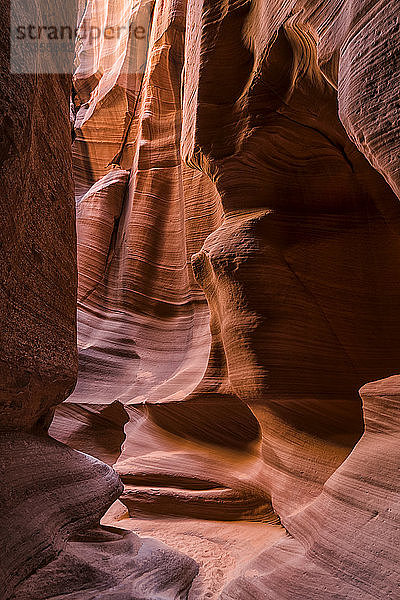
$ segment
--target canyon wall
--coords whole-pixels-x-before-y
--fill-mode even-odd
[[[99,525],[100,519],[122,491],[121,481],[113,469],[97,459],[58,442],[47,434],[55,408],[73,391],[77,374],[76,321],[76,293],[77,283],[75,213],[69,109],[71,77],[67,75],[21,74],[13,72],[9,57],[10,5],[3,2],[0,12],[1,183],[2,187],[0,241],[0,301],[2,320],[0,339],[0,462],[1,478],[0,507],[0,597],[5,600],[62,597],[81,600],[85,598],[159,597],[167,590],[170,597],[179,598],[185,594],[197,572],[197,566],[194,561],[154,540],[143,540],[133,533]],[[20,4],[22,19],[26,7]]]
[[[71,412],[90,400],[103,406],[122,403],[129,418],[121,454],[115,465],[125,485],[121,498],[132,516],[280,522],[294,538],[285,543],[302,568],[326,570],[321,549],[308,558],[317,541],[302,539],[313,500],[328,511],[325,487],[338,480],[337,470],[363,434],[365,414],[357,390],[367,382],[397,373],[400,354],[399,295],[392,278],[399,266],[399,218],[395,116],[399,113],[389,75],[399,71],[398,24],[393,5],[361,2],[203,2],[155,2],[153,9],[146,70],[129,87],[121,76],[107,101],[88,108],[91,118],[78,129],[74,152],[77,177],[80,181],[84,156],[93,156],[107,168],[94,173],[92,187],[78,202],[78,259],[80,263],[80,384],[69,402]],[[329,571],[329,583],[345,597],[359,597],[369,564],[381,551],[377,537],[366,529],[359,542],[366,551],[346,569],[352,576]],[[343,540],[339,524],[353,502],[341,489],[342,506],[333,507],[330,539]],[[248,580],[228,585],[225,596],[243,598]],[[119,130],[119,143],[105,145],[101,129]],[[388,98],[386,113],[377,119],[378,89]],[[360,465],[352,493],[361,494],[363,475]],[[329,556],[344,560],[346,548],[338,543]],[[369,577],[371,595],[381,589],[381,579]],[[385,593],[393,593],[398,579],[388,576]],[[376,513],[358,502],[365,521]],[[359,454],[371,442],[364,435],[356,448]],[[208,340],[204,297],[208,304],[211,336]],[[269,597],[269,587],[258,583],[260,597]],[[310,597],[310,582],[295,597]],[[371,454],[366,468],[379,472]],[[74,429],[72,413],[63,430]],[[385,516],[380,531],[391,528]],[[347,518],[359,523],[360,513]],[[119,109],[122,96],[128,109]],[[287,585],[287,596],[297,592]]]
[[[133,46],[123,37],[101,44],[89,40],[80,50],[72,97],[73,146],[69,155],[68,77],[7,75],[3,130],[4,185],[15,193],[15,202],[4,201],[4,325],[1,349],[4,368],[4,471],[14,457],[11,485],[16,497],[28,499],[18,505],[19,537],[3,528],[15,547],[5,546],[5,598],[65,597],[70,598],[216,598],[227,599],[395,598],[398,588],[399,503],[397,466],[398,406],[400,350],[400,293],[395,280],[400,266],[398,128],[400,110],[395,83],[400,71],[399,23],[394,2],[291,0],[140,0],[101,0],[87,5],[82,20],[115,28],[128,19],[142,33]],[[76,389],[64,403],[75,382],[75,242],[71,173],[75,180],[77,238],[79,371]],[[35,499],[53,515],[47,522],[29,507]],[[171,545],[142,539],[128,531],[147,531]],[[121,504],[114,505],[100,528],[99,519],[120,493]],[[6,514],[11,512],[14,500],[6,494]]]

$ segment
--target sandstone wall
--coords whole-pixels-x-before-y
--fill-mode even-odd
[[[75,79],[74,145],[69,153],[68,78],[19,76],[8,74],[6,43],[3,56],[2,177],[11,197],[4,198],[0,300],[4,309],[0,357],[3,391],[5,514],[15,513],[12,536],[7,522],[2,525],[5,599],[61,595],[68,598],[186,597],[188,593],[223,599],[268,598],[395,598],[400,583],[398,569],[397,376],[400,353],[399,291],[396,282],[400,258],[399,224],[398,105],[395,84],[400,62],[398,19],[395,2],[288,0],[160,0],[137,3],[100,0],[91,20],[149,8],[148,48],[144,69],[124,72],[122,65],[133,58],[122,44],[90,61],[82,60]],[[175,547],[197,557],[188,547],[211,522],[232,521],[231,542],[239,522],[274,528],[278,542],[265,541],[221,575],[211,571],[219,583],[208,592],[192,581],[199,569],[194,559],[120,529],[99,528],[98,519],[123,489],[115,472],[96,458],[114,466],[124,484],[121,500],[130,512],[129,527],[134,528],[138,516],[155,519],[161,535],[182,517],[191,519]],[[76,378],[75,330],[75,240],[71,174],[76,181],[79,375],[75,392],[57,410],[47,438],[53,408],[71,392]],[[80,455],[60,442],[95,456]],[[6,41],[7,11],[2,16]],[[87,59],[97,48],[88,46]]]

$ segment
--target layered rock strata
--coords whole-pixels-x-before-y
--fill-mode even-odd
[[[400,357],[399,292],[394,282],[400,263],[397,136],[399,107],[392,84],[399,69],[398,20],[394,2],[290,0],[281,2],[207,0],[138,2],[90,2],[82,20],[112,26],[145,11],[147,49],[141,67],[125,68],[133,58],[126,37],[104,46],[85,46],[76,72],[73,160],[77,202],[79,379],[75,393],[57,410],[50,432],[61,441],[115,466],[125,485],[121,498],[130,513],[120,520],[110,515],[107,522],[154,531],[189,556],[124,531],[99,526],[99,518],[123,489],[114,471],[103,463],[59,444],[45,435],[55,406],[67,396],[75,382],[75,254],[67,119],[68,79],[58,77],[5,76],[10,96],[4,95],[3,175],[8,190],[16,173],[15,201],[4,206],[2,281],[5,322],[0,350],[4,367],[4,431],[2,435],[5,515],[14,510],[20,545],[3,520],[5,598],[65,597],[72,598],[286,598],[396,598],[398,587],[397,377],[366,384],[397,372]],[[246,557],[226,553],[226,540],[231,534],[236,549],[248,546]],[[11,454],[15,456],[14,470],[7,472]]]
[[[290,516],[284,523],[294,538],[287,538],[259,555],[255,561],[248,564],[241,575],[226,587],[221,596],[221,600],[271,598],[309,597],[322,598],[327,597],[360,599],[385,598],[396,599],[400,583],[400,572],[398,566],[399,499],[397,478],[399,415],[399,376],[363,385],[360,391],[365,415],[365,432],[349,456],[326,482],[320,495],[303,510]]]
[[[121,481],[113,469],[102,462],[52,439],[47,433],[56,405],[63,402],[75,387],[77,369],[76,328],[76,244],[69,114],[70,77],[61,75],[15,74],[11,69],[9,59],[10,6],[6,1],[0,9],[1,45],[0,49],[1,107],[0,176],[3,190],[0,235],[0,307],[2,318],[0,341],[0,464],[1,478],[0,507],[0,595],[2,599],[75,598],[184,598],[197,571],[196,562],[152,539],[142,540],[133,533],[100,526],[100,519],[122,491]],[[125,414],[112,405],[107,411],[90,407],[87,412],[97,416],[97,423],[118,422],[117,435],[121,435]],[[118,455],[123,433],[118,443],[103,436],[93,450],[102,449],[104,459],[113,462]],[[14,4],[13,10],[20,9],[23,20],[26,6]],[[61,408],[58,425],[63,435]],[[69,430],[66,439],[70,443],[72,435]],[[77,430],[72,446],[81,433]],[[94,436],[102,434],[98,426]],[[109,427],[104,428],[110,437]]]
[[[179,192],[158,180],[176,167],[165,163],[165,142],[177,148],[176,157],[184,174],[187,170],[179,154],[179,140],[184,161],[199,172],[201,187],[215,215],[223,208],[223,222],[207,220],[211,210],[195,205],[204,223],[193,247],[190,230],[181,231],[178,242],[184,262],[191,253],[194,274],[207,299],[210,312],[211,341],[208,365],[199,383],[205,355],[197,354],[198,374],[185,370],[185,385],[179,368],[170,380],[160,362],[145,370],[157,386],[146,386],[140,371],[151,351],[137,342],[126,385],[111,388],[123,402],[130,417],[121,456],[116,467],[126,485],[122,498],[132,515],[145,514],[227,519],[281,521],[294,538],[266,551],[283,565],[286,545],[290,555],[304,554],[304,541],[300,535],[303,511],[319,501],[319,511],[324,511],[324,490],[363,433],[363,411],[357,391],[364,382],[396,373],[399,356],[398,294],[391,277],[398,268],[399,203],[390,186],[397,191],[395,155],[380,129],[385,121],[373,120],[374,86],[396,68],[396,25],[392,6],[303,2],[271,3],[189,2],[186,15],[179,3],[155,5],[147,69],[120,167],[132,170],[126,196],[131,222],[118,223],[119,237],[112,260],[125,257],[120,281],[127,281],[130,257],[140,256],[156,275],[150,282],[137,272],[134,285],[117,288],[110,278],[99,284],[110,305],[117,306],[115,290],[125,294],[124,314],[139,322],[147,335],[146,320],[158,304],[148,304],[149,293],[157,291],[158,273],[173,257],[174,235],[160,224],[179,221],[175,201],[187,215],[190,188],[182,186]],[[326,587],[355,598],[364,592],[355,575],[365,557],[353,565],[353,583],[328,570]],[[372,39],[378,23],[394,35],[377,47],[376,61],[386,65],[367,77],[374,68],[366,40]],[[151,340],[155,356],[161,339],[170,360],[177,356],[177,321],[174,336],[164,338],[165,324],[160,319],[158,337]],[[168,53],[181,51],[184,36],[185,46],[179,62],[175,53],[173,72],[158,45],[167,41]],[[171,275],[160,286],[159,301],[174,282],[174,291],[185,290]],[[93,310],[85,297],[80,316],[86,332]],[[244,594],[248,581],[234,584],[223,593]],[[157,167],[143,190],[143,164]],[[175,105],[174,132],[162,111]],[[158,214],[158,237],[153,239],[147,228]],[[255,567],[267,581],[270,568],[260,560]],[[83,361],[84,379],[96,381],[94,362],[91,373]],[[309,585],[298,584],[297,597],[309,597]],[[135,231],[134,251],[122,240]],[[160,201],[157,214],[142,196]],[[96,325],[112,339],[101,315]],[[93,355],[103,343],[103,334],[98,332]],[[143,289],[143,302],[135,307],[135,295]],[[178,92],[183,61],[183,100]],[[314,576],[326,572],[317,559]],[[388,579],[387,592],[393,593],[395,579]],[[202,298],[189,274],[190,289]],[[258,583],[263,598],[271,590]],[[150,149],[152,162],[140,163]],[[84,401],[79,388],[74,401]],[[372,595],[380,591],[370,580]],[[104,240],[103,256],[107,255],[109,244]],[[87,351],[83,335],[82,361]],[[161,209],[168,202],[169,218]],[[147,232],[138,233],[139,221]],[[297,592],[288,584],[287,595]],[[292,515],[299,515],[296,530]],[[139,327],[135,340],[143,338]],[[282,591],[282,578],[275,589]],[[362,98],[366,108],[358,110]]]

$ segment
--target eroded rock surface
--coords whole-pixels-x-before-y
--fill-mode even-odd
[[[7,311],[0,352],[4,353],[5,427],[19,428],[18,435],[4,433],[4,470],[13,445],[18,449],[12,489],[28,501],[35,482],[47,493],[41,502],[50,516],[33,543],[39,515],[26,522],[26,503],[16,505],[23,544],[6,551],[11,566],[4,570],[7,599],[16,587],[16,598],[219,598],[226,600],[277,598],[395,599],[398,589],[399,503],[396,441],[398,437],[398,376],[400,360],[400,293],[395,283],[400,264],[398,130],[399,107],[394,83],[399,71],[399,26],[395,2],[291,0],[188,0],[89,3],[84,19],[95,24],[123,23],[124,15],[148,15],[146,45],[142,68],[125,69],[134,57],[125,37],[106,46],[85,46],[74,81],[75,99],[73,165],[77,201],[79,378],[75,392],[57,411],[49,432],[61,441],[116,467],[124,485],[121,504],[110,509],[101,527],[98,520],[123,488],[113,469],[36,433],[48,429],[54,407],[72,390],[76,369],[74,321],[75,291],[74,234],[66,111],[68,79],[7,77],[13,100],[22,96],[16,112],[5,99],[3,155],[5,183],[11,190],[10,178],[21,174],[12,208],[5,202],[4,305]],[[59,171],[58,180],[43,175],[40,155]],[[173,550],[125,530],[160,536]],[[26,448],[31,471],[24,482],[17,479],[27,468],[21,448]],[[33,187],[38,196],[34,206],[27,195]],[[27,130],[31,145],[21,142]],[[9,543],[9,528],[0,535]]]
[[[4,2],[0,10],[1,43],[0,58],[1,151],[0,156],[1,201],[0,224],[0,309],[2,317],[0,332],[0,400],[2,408],[1,422],[4,427],[33,430],[38,422],[51,420],[51,410],[68,396],[75,384],[77,368],[76,335],[76,261],[75,210],[73,202],[73,182],[71,168],[70,130],[67,108],[69,104],[70,82],[67,76],[40,75],[36,77],[10,73],[9,61],[9,21],[10,2]],[[45,171],[49,177],[42,178]]]
[[[76,329],[76,245],[69,113],[70,77],[58,75],[17,75],[9,70],[9,3],[5,2],[0,9],[0,101],[2,120],[0,127],[0,175],[2,187],[0,226],[0,307],[2,318],[0,342],[0,596],[2,600],[20,600],[67,597],[73,599],[114,598],[130,600],[141,598],[180,599],[185,597],[198,569],[195,561],[152,539],[142,540],[133,533],[100,526],[100,519],[124,488],[116,472],[103,462],[52,439],[47,432],[56,406],[70,394],[75,384],[77,369]],[[87,428],[101,439],[90,448],[110,463],[119,455],[126,414],[120,404],[80,407],[74,413],[63,406],[53,427],[75,447],[82,438],[82,415],[86,418]],[[26,6],[15,4],[13,10],[21,9],[21,19],[25,17]],[[62,426],[66,421],[76,429]]]
[[[226,587],[221,596],[222,600],[235,599],[328,597],[364,599],[397,597],[400,584],[400,573],[397,562],[400,508],[397,475],[398,468],[399,394],[399,375],[365,385],[360,391],[363,402],[365,421],[365,432],[350,455],[326,482],[320,496],[305,508],[284,520],[285,525],[293,537],[283,540],[257,557],[255,561],[247,565],[242,575]]]
[[[393,93],[388,74],[397,70],[396,22],[391,6],[356,3],[278,2],[188,2],[186,15],[181,3],[155,3],[148,60],[136,110],[119,165],[132,171],[125,198],[129,220],[119,221],[117,243],[111,246],[111,266],[103,283],[99,270],[96,297],[82,299],[82,386],[98,390],[109,403],[117,392],[130,417],[122,452],[116,466],[126,486],[122,497],[132,516],[141,515],[275,522],[280,519],[291,534],[292,515],[299,515],[295,536],[268,551],[277,565],[286,563],[286,551],[302,566],[306,549],[300,533],[304,508],[321,501],[318,511],[324,512],[324,491],[363,433],[363,413],[358,390],[365,382],[396,373],[400,359],[399,298],[391,277],[399,268],[399,206],[396,194],[396,141],[386,144],[382,128],[389,112],[398,110],[394,101],[381,121],[375,118],[373,85],[379,79],[388,97]],[[164,272],[166,264],[172,270],[179,255],[184,270],[191,255],[194,275],[209,304],[211,338],[207,368],[204,353],[197,352],[195,372],[190,343],[180,355],[180,325],[172,317],[172,287],[175,298],[202,298],[189,272],[184,281]],[[115,386],[106,386],[97,375],[93,358],[103,343],[117,332],[119,325],[105,324],[103,307],[122,306],[125,322],[136,323],[132,335],[135,356],[113,360],[112,368],[124,369]],[[367,559],[365,554],[346,580],[315,559],[308,584],[293,577],[293,586],[282,592],[282,580],[277,579],[277,593],[308,599],[315,576],[333,593],[354,598],[381,593],[377,583],[366,593],[355,574]],[[197,185],[170,186],[171,174],[178,167],[186,178],[187,168],[181,159],[199,172]],[[177,360],[173,379],[162,364],[147,362],[161,341],[170,361]],[[379,41],[376,58],[370,50],[378,25],[387,30],[388,41]],[[93,303],[98,304],[96,343],[87,348],[88,332],[94,328]],[[202,215],[201,229],[178,229],[195,215]],[[225,593],[244,595],[248,580],[241,586],[235,582]],[[109,250],[108,237],[98,233],[104,258]],[[119,264],[120,286],[113,284],[113,262]],[[210,208],[190,196],[199,190]],[[72,401],[83,402],[83,388],[78,389]],[[167,163],[168,151],[175,147],[175,162]],[[224,220],[210,221],[209,215],[219,215],[222,207]],[[272,592],[260,584],[260,598]],[[155,217],[157,221],[157,237],[150,234]],[[183,96],[178,94],[183,63]],[[142,347],[142,331],[146,331],[148,346]],[[146,260],[151,280],[141,271]],[[329,533],[340,544],[340,531]],[[261,557],[256,569],[264,577]],[[200,342],[194,323],[189,329]],[[173,222],[178,239],[167,226]],[[142,379],[144,364],[149,384]],[[165,119],[167,107],[174,120]],[[145,327],[150,314],[153,328]]]

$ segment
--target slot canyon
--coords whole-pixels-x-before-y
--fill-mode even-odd
[[[3,0],[0,5],[0,204],[0,466],[0,600],[400,600],[400,11],[394,0],[70,0],[75,28],[71,71],[59,67],[60,50],[50,51],[51,42],[69,42],[50,19],[59,0]],[[20,40],[35,68],[16,68],[15,50]]]

